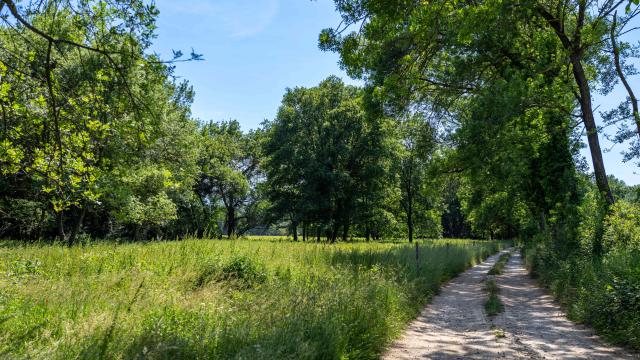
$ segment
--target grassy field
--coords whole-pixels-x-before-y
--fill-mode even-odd
[[[420,247],[420,260],[417,266],[414,247],[401,244],[362,243],[329,245],[265,241],[188,240],[140,244],[100,243],[70,248],[48,245],[22,246],[14,242],[0,242],[0,358],[93,359],[145,358],[162,359],[196,358],[359,359],[376,358],[388,343],[436,292],[440,284],[499,249],[501,243],[464,240],[422,241]]]

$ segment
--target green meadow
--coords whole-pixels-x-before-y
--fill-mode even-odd
[[[55,245],[26,245],[9,241],[0,243],[0,358],[64,359],[182,359],[215,358],[366,359],[377,358],[386,346],[437,292],[442,283],[503,247],[499,242],[463,240],[420,241],[418,262],[415,246],[393,243],[343,243],[337,244],[299,243],[255,239],[248,240],[197,240],[120,244],[106,242],[70,247]]]

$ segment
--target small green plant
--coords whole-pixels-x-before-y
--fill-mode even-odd
[[[501,275],[511,255],[510,253],[505,253],[501,255],[500,255],[499,259],[489,271],[487,274],[490,275]]]
[[[500,339],[501,338],[505,338],[506,336],[506,332],[502,329],[498,327],[492,326],[492,329],[496,338]]]
[[[501,301],[498,296],[499,290],[495,280],[491,279],[486,281],[484,289],[488,294],[488,298],[484,306],[486,312],[488,316],[494,316],[498,314],[503,311],[503,305]]]
[[[34,276],[42,272],[41,268],[42,264],[39,260],[22,259],[16,260],[11,263],[8,273],[8,277]]]
[[[267,276],[263,266],[246,256],[240,256],[234,258],[222,268],[221,275],[221,279],[226,280],[237,280],[249,286],[263,283],[267,280]]]
[[[267,276],[264,266],[246,256],[238,256],[233,258],[225,264],[221,266],[215,263],[207,263],[198,274],[193,282],[193,289],[203,288],[202,287],[213,281],[219,282],[223,281],[240,288],[248,288],[266,282]]]

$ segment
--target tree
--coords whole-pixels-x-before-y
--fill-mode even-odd
[[[340,52],[342,64],[351,75],[364,78],[382,94],[390,105],[405,107],[415,104],[434,104],[447,108],[474,95],[486,82],[503,75],[512,67],[535,62],[543,74],[552,75],[564,81],[565,86],[557,88],[564,93],[574,94],[585,126],[598,187],[608,203],[613,201],[608,184],[591,103],[592,82],[603,80],[602,89],[607,90],[610,70],[604,63],[609,24],[607,18],[626,1],[528,1],[516,4],[496,1],[473,4],[446,1],[405,3],[387,0],[369,1],[335,1],[343,19],[338,29],[325,29],[320,36],[321,48]],[[359,31],[346,33],[351,26],[356,24]],[[635,9],[627,19],[636,15]]]
[[[215,123],[211,122],[203,126],[201,131],[203,144],[203,150],[199,160],[200,168],[200,178],[196,188],[203,205],[221,202],[225,210],[225,227],[228,238],[233,238],[245,232],[256,225],[259,203],[260,199],[257,192],[257,185],[260,180],[260,171],[259,132],[242,133],[238,122],[234,120],[226,122]]]
[[[157,10],[140,2],[93,2],[45,1],[17,6],[13,1],[1,1],[0,10],[6,9],[16,24],[0,27],[0,45],[3,49],[0,59],[0,106],[2,110],[2,131],[0,135],[0,162],[3,176],[12,184],[23,183],[35,188],[30,196],[47,211],[55,214],[57,237],[71,245],[87,220],[105,224],[104,216],[118,216],[126,204],[133,204],[131,196],[145,202],[132,188],[143,189],[125,178],[151,163],[171,173],[171,178],[189,188],[195,160],[190,142],[195,129],[189,117],[191,91],[187,84],[176,84],[170,79],[172,68],[153,55],[145,54],[153,37],[154,21]],[[167,201],[169,194],[164,191],[155,195],[155,205],[164,204],[172,208]],[[93,214],[102,220],[87,219]],[[65,231],[71,223],[71,232]]]
[[[427,180],[427,169],[432,154],[435,148],[435,131],[421,114],[412,114],[400,121],[399,132],[400,147],[397,162],[401,195],[400,203],[405,215],[409,243],[413,242],[416,213],[423,213],[428,211],[428,198],[422,196],[426,190]]]
[[[271,212],[277,218],[286,218],[292,223],[294,237],[299,223],[303,223],[303,230],[313,224],[318,240],[323,232],[330,242],[335,242],[341,229],[342,240],[347,240],[352,225],[362,225],[365,233],[369,233],[375,210],[383,197],[379,195],[383,190],[384,178],[390,165],[390,147],[386,135],[390,128],[384,119],[366,114],[363,105],[363,94],[360,89],[346,85],[337,77],[329,77],[316,87],[288,89],[275,119],[267,125],[267,139],[264,145],[265,162],[264,166],[268,181],[267,194],[272,205]]]
[[[597,186],[608,204],[612,204],[614,200],[609,185],[598,137],[598,132],[592,106],[592,89],[586,67],[590,61],[593,69],[602,71],[594,63],[598,53],[603,51],[603,40],[609,33],[607,29],[607,19],[625,1],[606,1],[601,4],[595,2],[562,0],[549,3],[538,1],[533,6],[536,13],[545,20],[546,25],[554,31],[562,45],[573,75],[578,91],[575,95],[579,103],[582,115],[582,120],[586,130]]]

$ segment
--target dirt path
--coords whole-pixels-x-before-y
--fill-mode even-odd
[[[389,359],[491,359],[497,358],[520,359],[639,359],[620,349],[604,345],[588,328],[570,322],[551,298],[528,277],[519,254],[514,252],[502,275],[496,279],[501,290],[500,297],[505,306],[505,311],[492,320],[485,316],[483,308],[487,296],[482,288],[485,275],[497,259],[497,254],[462,274],[445,286],[415,321],[410,324],[402,338],[393,344],[382,358]],[[496,337],[497,332],[505,337]]]

